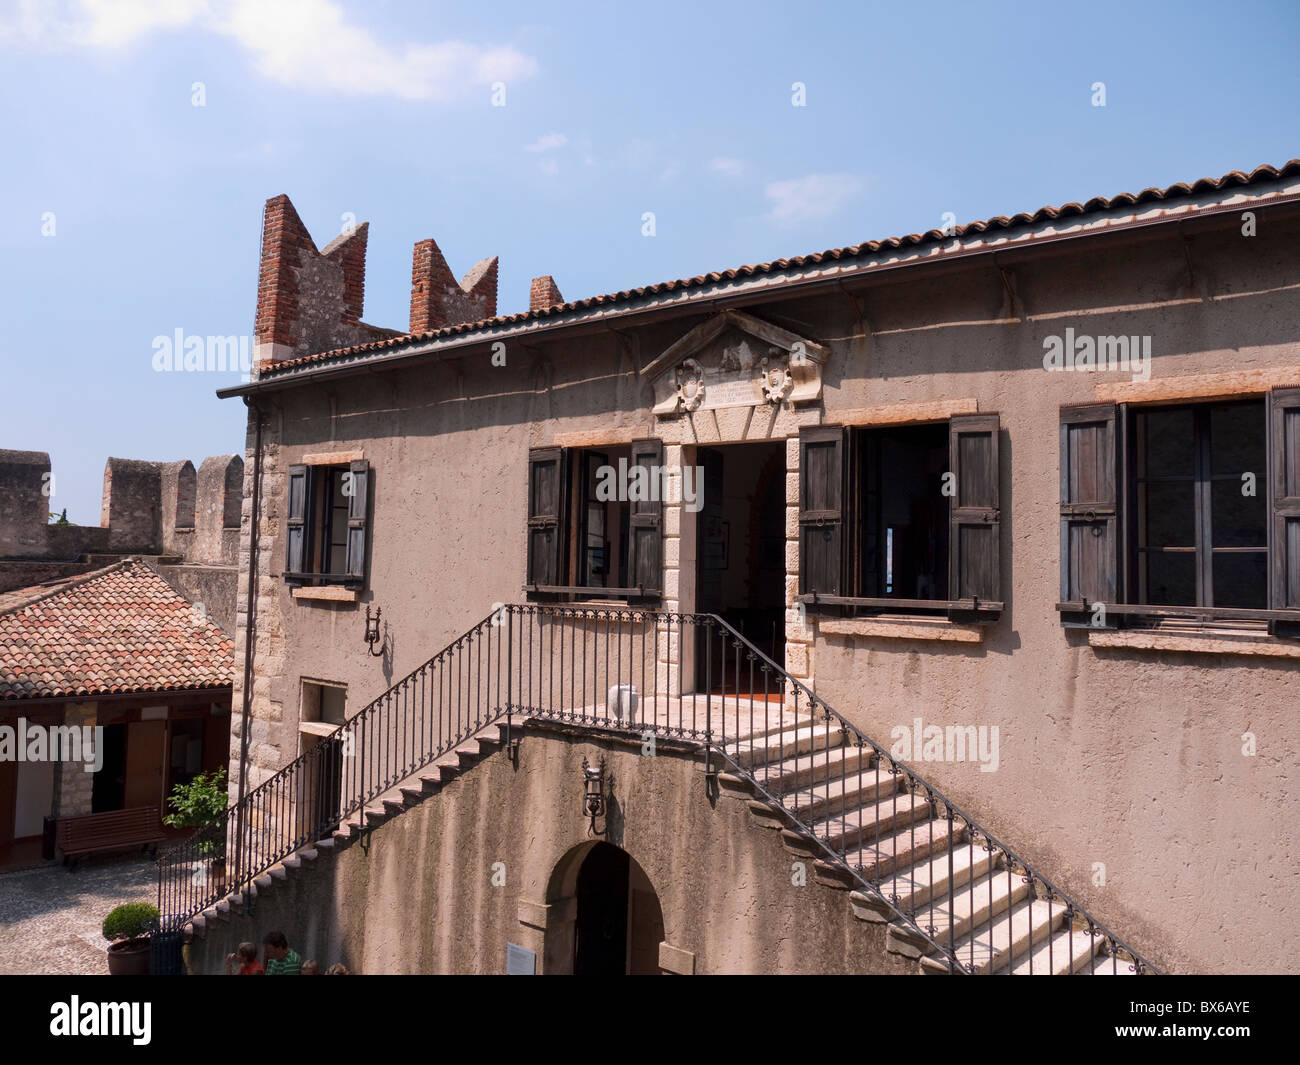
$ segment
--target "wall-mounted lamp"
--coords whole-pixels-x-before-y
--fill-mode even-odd
[[[596,834],[596,819],[605,813],[605,791],[604,784],[605,762],[603,758],[598,766],[591,766],[584,756],[582,765],[584,781],[583,810],[591,819],[589,835]]]
[[[381,608],[376,608],[373,618],[368,604],[366,611],[366,623],[365,640],[368,646],[368,654],[380,658],[383,654],[382,639],[380,629]],[[375,645],[379,643],[379,650],[375,650]]]

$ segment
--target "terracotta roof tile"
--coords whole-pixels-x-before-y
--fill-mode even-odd
[[[283,360],[259,375],[258,380],[270,380],[284,372],[359,355],[384,352],[422,341],[451,337],[488,328],[517,324],[706,285],[823,264],[926,243],[952,240],[954,233],[933,229],[923,233],[871,241],[816,253],[713,272],[687,279],[674,280],[469,323],[455,325],[422,334],[403,334],[372,342]],[[1057,207],[1045,206],[1033,212],[976,221],[955,227],[956,237],[1033,224],[1151,202],[1181,198],[1300,174],[1300,158],[1295,158],[1277,168],[1265,164],[1248,173],[1237,170],[1218,178],[1202,178],[1190,184],[1181,182],[1165,188],[1149,187],[1136,194],[1122,193],[1113,197],[1093,197],[1083,204],[1072,202]]]
[[[106,694],[208,688],[232,684],[234,671],[233,640],[144,562],[132,559],[78,578],[6,594],[4,612],[0,613],[0,700],[89,696]]]

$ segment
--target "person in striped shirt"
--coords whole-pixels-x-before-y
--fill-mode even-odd
[[[300,956],[289,948],[284,932],[274,931],[266,934],[263,941],[264,954],[266,958],[265,969],[266,975],[300,975],[302,963]]]

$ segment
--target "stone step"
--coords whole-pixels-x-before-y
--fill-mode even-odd
[[[1102,936],[1089,936],[1086,930],[1072,929],[1069,924],[1040,945],[1036,939],[1032,951],[1027,950],[1009,969],[1005,964],[996,971],[1016,975],[1068,975],[1088,970],[1089,960],[1095,957],[1105,942]],[[1098,967],[1104,959],[1097,959]]]
[[[381,804],[386,818],[394,816],[403,812],[406,808],[406,804],[400,797],[396,798],[384,796],[381,800]]]
[[[272,880],[287,881],[288,877],[288,870],[283,862],[281,864],[273,867],[268,871],[268,875]]]
[[[955,844],[964,838],[964,826],[952,825],[945,819],[920,822],[876,843],[872,841],[846,854],[845,859],[850,866],[858,870],[865,879],[875,881],[893,874],[930,857],[939,850],[946,850],[951,838]]]
[[[371,827],[384,823],[387,820],[389,815],[386,809],[382,806],[368,806],[363,811],[363,815],[366,826]]]
[[[982,876],[994,868],[998,860],[997,854],[969,842],[955,843],[950,853],[947,844],[933,857],[915,864],[880,884],[881,897],[892,902],[899,911],[909,914],[932,905],[944,897],[951,885],[956,888],[964,886],[974,877]],[[851,897],[855,916],[866,921],[881,923],[896,920],[896,915],[884,901],[856,892]]]
[[[403,799],[407,807],[413,806],[418,804],[425,798],[426,794],[424,787],[404,785],[399,789]]]
[[[1025,899],[995,920],[991,930],[986,926],[979,927],[956,944],[955,956],[967,971],[984,974],[1015,960],[1028,948],[1031,937],[1034,943],[1045,942],[1049,934],[1064,921],[1065,909],[1057,903],[1050,906],[1047,901]],[[950,971],[949,961],[939,956],[928,956],[921,959],[922,971],[932,973],[946,973]]]
[[[844,816],[825,818],[809,826],[816,837],[837,852],[856,849],[858,845],[865,842],[873,844],[890,836],[905,826],[928,819],[932,811],[930,805],[924,797],[904,792],[897,792],[870,805],[862,807]],[[795,853],[816,856],[824,852],[802,833],[789,829],[783,829],[782,836],[786,849]]]
[[[298,870],[302,867],[303,861],[301,855],[301,851],[284,859],[282,863],[285,869],[294,871]]]
[[[758,767],[753,771],[755,779],[765,788],[779,798],[797,789],[816,788],[820,782],[842,778],[856,773],[860,766],[867,773],[873,753],[869,747],[848,746],[792,757],[778,763],[771,763]]]
[[[805,822],[826,814],[848,814],[871,799],[891,794],[899,789],[904,779],[903,774],[891,773],[885,769],[872,769],[860,765],[840,776],[829,780],[817,781],[807,787],[787,793],[782,797],[782,806],[796,817]]]
[[[741,766],[750,769],[776,761],[786,761],[798,755],[806,754],[812,751],[825,751],[839,748],[844,745],[844,734],[838,726],[832,727],[818,725],[794,728],[742,741],[727,748],[728,755]]]
[[[991,923],[996,927],[997,917],[1029,895],[1029,884],[1017,874],[1001,869],[956,889],[952,895],[944,895],[936,904],[917,913],[914,919],[916,925],[929,933],[931,939],[943,947],[952,942],[959,943],[969,934],[987,929]],[[912,926],[900,922],[889,925],[887,945],[890,950],[915,957],[931,952],[933,948]]]

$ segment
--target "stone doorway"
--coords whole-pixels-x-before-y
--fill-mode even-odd
[[[658,954],[664,934],[664,921],[658,897],[647,875],[625,850],[601,840],[576,846],[557,863],[548,893],[551,912],[564,918],[547,923],[544,972],[551,974],[610,975],[659,974]]]

